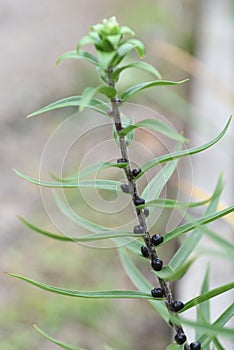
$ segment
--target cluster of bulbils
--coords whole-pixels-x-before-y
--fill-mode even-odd
[[[157,257],[158,258],[152,258],[151,263],[151,267],[156,271],[160,271],[163,266],[163,261]],[[170,310],[174,312],[178,312],[183,309],[184,305],[181,301],[173,301],[170,306]],[[174,338],[176,342],[181,345],[186,342],[186,336],[183,332],[179,330]],[[164,298],[163,288],[155,288],[150,291],[153,298]],[[158,234],[154,234],[151,238],[152,245],[157,246],[163,242],[163,237]],[[141,234],[145,232],[144,226],[140,225],[135,225],[133,231],[136,234]],[[136,207],[140,205],[145,204],[145,199],[138,197],[134,197],[134,203]],[[143,257],[148,258],[150,257],[150,255],[147,247],[145,245],[141,247],[141,252]],[[201,346],[200,342],[194,342],[190,344],[190,350],[200,350]],[[141,172],[141,168],[136,168],[131,171],[132,178],[137,177]],[[122,191],[126,193],[130,193],[130,186],[127,184],[122,184],[121,187]],[[149,214],[149,208],[143,208],[142,211],[146,218]],[[117,163],[127,163],[127,159],[121,158],[117,160]],[[136,210],[139,211],[139,209]]]

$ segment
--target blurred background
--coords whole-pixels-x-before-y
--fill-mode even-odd
[[[45,228],[55,230],[43,200],[50,206],[50,194],[18,178],[12,171],[13,166],[28,175],[38,177],[39,170],[43,169],[41,176],[46,179],[45,170],[54,171],[65,142],[69,137],[68,131],[63,136],[61,128],[60,140],[49,150],[44,167],[40,167],[45,146],[67,117],[76,111],[71,108],[26,120],[25,116],[37,109],[58,99],[80,94],[83,88],[97,83],[95,72],[88,64],[78,61],[65,61],[55,67],[56,58],[66,51],[73,50],[80,38],[86,34],[90,26],[115,15],[121,25],[128,25],[146,45],[146,60],[157,67],[165,79],[178,80],[190,77],[190,82],[175,88],[155,88],[137,96],[131,102],[150,107],[159,113],[190,139],[189,147],[196,146],[211,139],[219,133],[233,110],[234,52],[234,2],[230,0],[163,0],[127,1],[85,0],[42,0],[38,2],[27,0],[0,0],[1,87],[0,102],[1,207],[0,236],[1,249],[0,328],[0,348],[6,350],[45,349],[58,349],[43,338],[31,327],[35,323],[52,335],[68,343],[91,349],[103,349],[102,344],[108,344],[117,349],[164,349],[172,337],[168,328],[157,316],[145,301],[93,301],[82,299],[72,299],[47,293],[5,275],[4,271],[22,274],[49,284],[74,289],[121,289],[134,288],[126,276],[113,249],[105,249],[100,257],[100,250],[73,244],[64,244],[38,236],[30,232],[16,218],[17,213]],[[185,163],[168,186],[167,194],[174,191],[179,178],[180,188],[176,190],[195,201],[208,196],[213,191],[219,175],[223,170],[225,186],[222,198],[222,206],[233,204],[234,157],[233,148],[233,124],[225,138],[211,149]],[[201,260],[207,260],[204,256],[186,277],[173,287],[178,298],[185,301],[197,295],[205,272]],[[230,281],[233,274],[233,267],[230,261],[218,258],[212,260],[213,267],[211,287]],[[88,136],[87,140],[79,143],[77,159],[81,162],[88,151],[102,140],[102,130]],[[233,239],[233,215],[214,226],[226,238]],[[232,300],[234,294],[226,293],[214,306],[212,316],[214,320]],[[156,148],[145,134],[137,133],[137,142],[146,144],[151,153],[165,151],[157,144]],[[122,86],[128,86],[150,77],[141,73],[128,74]],[[164,254],[168,260],[175,247],[171,246]],[[166,228],[165,215],[158,225],[162,230]],[[139,111],[135,119],[144,117]],[[135,159],[142,164],[145,159]],[[110,220],[103,216],[101,222]],[[210,244],[204,240],[202,245]],[[226,348],[231,348],[227,341]]]

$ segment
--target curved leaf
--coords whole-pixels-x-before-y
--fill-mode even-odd
[[[63,182],[76,181],[89,175],[100,171],[105,169],[114,167],[122,169],[127,167],[127,163],[121,163],[103,162],[99,162],[94,164],[93,164],[85,168],[80,170],[77,174],[63,178],[61,178],[53,174],[52,175],[53,179],[54,177],[55,179]]]
[[[15,277],[31,284],[41,289],[54,293],[67,296],[83,298],[100,299],[154,299],[152,298],[151,293],[147,293],[138,291],[124,290],[118,290],[96,291],[81,291],[64,289],[52,286],[42,283],[36,281],[20,275],[8,273],[9,276]]]
[[[185,138],[172,128],[166,123],[160,120],[149,119],[145,119],[135,124],[127,126],[119,132],[119,136],[126,136],[128,133],[137,128],[146,128],[159,132],[159,133],[164,135],[171,139],[181,142],[186,142],[189,140]]]
[[[196,316],[196,320],[199,322],[205,321],[205,322],[209,324],[211,323],[210,318],[210,300],[208,299],[209,300],[205,301],[199,305],[199,308],[197,308]],[[210,288],[210,267],[208,264],[206,271],[203,281],[200,293],[200,295],[202,295],[208,292]],[[203,333],[199,331],[197,331],[194,338],[199,339],[200,337]],[[207,348],[203,350],[209,350]]]
[[[199,296],[192,299],[186,303],[184,307],[180,312],[181,313],[201,303],[217,296],[234,288],[234,282],[231,282],[226,284],[209,291]]]
[[[50,104],[28,115],[27,118],[28,118],[53,110],[66,107],[80,107],[81,103],[81,96],[71,96],[73,97],[65,98]],[[111,108],[107,104],[102,101],[98,99],[91,99],[88,106],[87,107],[96,111],[102,114],[107,115],[107,113],[110,109]]]
[[[100,85],[97,87],[91,87],[85,88],[81,97],[80,104],[80,111],[81,111],[85,108],[89,107],[90,103],[91,102],[94,95],[99,92],[99,93],[103,94],[109,98],[113,98],[117,93],[116,89],[114,87],[106,85]]]
[[[57,59],[56,64],[58,64],[62,61],[66,59],[79,59],[87,61],[90,63],[95,64],[93,65],[98,65],[98,61],[95,55],[94,55],[90,53],[85,51],[81,51],[81,49],[78,53],[77,50],[74,50],[67,52],[63,54]]]
[[[234,211],[234,205],[223,210],[210,215],[205,216],[201,218],[185,224],[178,227],[164,234],[164,240],[162,244],[163,244],[173,239],[178,237],[183,234],[190,231],[195,228],[199,227],[199,226],[207,224],[224,216]]]
[[[185,202],[172,199],[165,198],[156,199],[148,202],[147,202],[144,204],[137,206],[138,210],[139,209],[146,207],[158,207],[170,209],[171,208],[191,208],[205,205],[206,204],[212,199],[210,198],[209,198],[206,200],[195,202]]]
[[[27,220],[19,216],[19,219],[30,229],[38,233],[53,239],[69,242],[83,242],[101,240],[113,238],[124,237],[132,237],[136,238],[145,236],[142,234],[134,234],[131,232],[126,232],[114,231],[110,228],[109,230],[105,230],[104,232],[100,231],[96,233],[82,236],[78,237],[68,237],[64,235],[60,235],[43,229],[33,224]]]
[[[174,281],[178,280],[183,277],[195,260],[195,258],[188,260],[187,262],[176,269],[176,270],[174,269],[169,265],[164,266],[160,271],[154,273],[160,278],[169,281]]]
[[[137,288],[145,292],[146,292],[152,289],[152,285],[148,282],[142,274],[133,263],[130,258],[125,249],[123,248],[119,248],[121,249],[118,249],[121,262],[124,269],[130,279]],[[164,301],[160,300],[156,301],[150,300],[149,301],[153,307],[164,320],[168,323],[170,316],[169,312],[166,307],[164,303]]]
[[[143,57],[145,53],[145,50],[144,45],[140,40],[134,39],[130,39],[126,40],[121,44],[117,50],[118,55],[122,60],[131,50],[135,49],[141,58],[142,57]]]
[[[56,188],[95,188],[105,190],[113,191],[122,192],[121,187],[120,189],[121,184],[120,182],[112,180],[86,180],[88,181],[83,180],[74,182],[51,182],[43,181],[25,175],[21,173],[15,169],[13,169],[16,174],[25,180],[34,184],[45,187]]]
[[[91,33],[85,36],[79,41],[77,45],[77,50],[76,50],[79,54],[81,50],[80,49],[82,46],[90,44],[99,44],[101,41],[99,36],[98,33]]]
[[[35,324],[34,327],[40,334],[53,343],[59,346],[64,349],[69,350],[86,350],[83,348],[77,347],[70,345],[64,343],[55,339],[56,338],[53,338],[47,334],[38,327]]]
[[[140,174],[136,177],[136,179],[143,175],[144,173],[155,166],[166,162],[184,157],[198,153],[205,150],[209,148],[219,141],[225,134],[226,133],[231,121],[232,117],[232,115],[228,120],[228,121],[221,133],[215,138],[209,142],[198,147],[193,148],[180,151],[172,152],[174,153],[164,155],[153,159],[144,164],[141,169],[142,170]]]
[[[141,83],[131,87],[124,91],[120,96],[120,98],[124,101],[125,101],[130,97],[139,92],[145,89],[157,86],[163,86],[174,85],[178,85],[188,81],[188,79],[184,79],[184,80],[176,82],[164,80],[159,80],[148,82]]]
[[[121,73],[125,70],[131,68],[136,68],[144,70],[154,75],[159,79],[163,79],[162,78],[158,70],[152,65],[146,62],[141,61],[139,62],[134,62],[118,68],[111,74],[111,79],[115,80],[115,79],[119,77],[120,73]]]

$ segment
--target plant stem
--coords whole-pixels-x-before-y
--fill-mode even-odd
[[[128,148],[127,143],[125,137],[119,135],[119,132],[123,129],[122,125],[121,120],[119,105],[122,101],[116,97],[111,99],[111,105],[112,109],[110,112],[113,118],[116,130],[118,137],[119,145],[121,153],[121,157],[126,160],[128,165],[124,170],[128,183],[130,190],[131,195],[139,225],[143,226],[144,230],[144,241],[149,253],[149,257],[151,260],[159,257],[158,256],[155,247],[152,243],[150,234],[148,229],[148,225],[143,210],[140,210],[135,207],[135,199],[139,197],[137,187],[132,174],[131,164],[128,153]],[[163,291],[163,295],[165,296],[165,303],[167,308],[169,312],[175,314],[172,310],[172,306],[174,301],[168,282],[156,276],[156,281],[157,279]],[[172,328],[176,331],[176,333],[180,332],[184,333],[182,326],[179,326],[173,323],[171,323]],[[187,342],[183,345],[185,350],[189,350],[190,348]],[[109,85],[115,87],[114,82],[109,79]]]

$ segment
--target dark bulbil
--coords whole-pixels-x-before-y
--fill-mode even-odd
[[[147,208],[143,208],[143,213],[145,216],[146,217],[150,216],[149,215],[149,209]]]
[[[154,246],[156,246],[162,243],[163,241],[163,237],[161,235],[157,234],[155,234],[154,236],[153,234],[151,241]]]
[[[134,230],[132,231],[136,234],[140,234],[144,233],[144,227],[140,225],[136,225],[135,227],[134,225]]]
[[[117,163],[127,163],[127,159],[122,158],[118,158],[120,159],[117,159]]]
[[[162,260],[158,258],[154,258],[151,262],[151,267],[152,265],[153,270],[158,271],[160,271],[162,268],[163,264]]]
[[[145,204],[145,200],[143,198],[137,197],[134,199],[134,203],[136,206],[140,205]]]
[[[151,295],[155,298],[162,298],[163,296],[163,290],[160,288],[155,288],[151,290]]]
[[[172,311],[177,312],[183,309],[184,305],[183,302],[179,301],[174,301],[172,305]]]
[[[149,257],[149,253],[147,247],[146,246],[142,246],[141,248],[141,252],[143,257],[148,258]]]
[[[141,172],[141,169],[140,168],[136,168],[132,170],[132,176],[134,177],[138,176]]]
[[[186,339],[187,339],[184,333],[180,332],[176,334],[174,338],[177,344],[181,345],[185,343]]]
[[[193,350],[200,350],[201,349],[201,345],[200,342],[194,342],[190,344],[190,349]]]
[[[122,191],[125,193],[130,193],[130,186],[127,184],[121,184],[121,186],[120,186]]]

